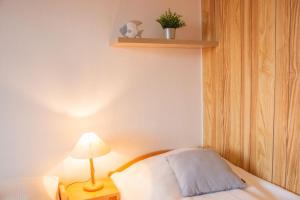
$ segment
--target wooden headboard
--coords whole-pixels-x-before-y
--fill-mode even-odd
[[[142,160],[158,155],[171,151],[170,149],[166,150],[162,150],[156,151],[149,153],[145,154],[134,159],[126,163],[115,170],[110,172],[109,172],[108,176],[110,176],[114,173],[119,172],[121,172],[129,167],[134,164]]]

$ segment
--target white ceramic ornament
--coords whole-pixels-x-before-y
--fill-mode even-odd
[[[131,21],[130,21],[124,25],[120,28],[120,32],[124,37],[131,38],[141,38],[142,36],[143,30],[139,30],[139,26],[143,23],[142,22],[134,20],[133,20]]]

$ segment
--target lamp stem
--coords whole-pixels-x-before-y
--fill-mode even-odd
[[[91,158],[89,159],[90,163],[90,169],[91,181],[89,181],[84,185],[83,189],[88,192],[93,192],[101,190],[104,186],[104,184],[100,181],[96,181],[95,178],[95,170],[94,165],[93,158]]]
[[[95,178],[94,174],[95,176],[95,172],[93,158],[91,158],[89,159],[90,163],[90,167],[91,181],[94,186],[95,183]]]

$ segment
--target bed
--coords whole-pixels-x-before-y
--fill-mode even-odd
[[[175,178],[168,178],[165,176],[171,176],[172,173],[169,173],[167,167],[165,170],[162,162],[158,163],[165,157],[176,152],[185,151],[188,149],[179,149],[181,150],[169,151],[159,151],[142,156],[126,164],[110,174],[121,193],[121,199],[124,200],[196,200],[300,200],[300,196],[299,196],[284,189],[261,179],[230,163],[231,162],[226,161],[231,168],[233,172],[246,181],[247,185],[244,189],[237,189],[226,191],[218,192],[185,198],[181,196]],[[168,184],[168,188],[164,186]]]
[[[282,188],[261,179],[226,161],[234,173],[247,182],[247,186],[243,189],[237,189],[189,197],[182,197],[177,181],[172,172],[166,163],[164,158],[172,154],[190,149],[180,149],[171,151],[167,150],[159,151],[141,156],[127,163],[108,175],[113,179],[121,194],[121,200],[300,200],[300,196],[290,192]],[[9,185],[6,181],[2,186],[0,182],[0,199],[7,200],[59,200],[58,189],[59,182],[57,177],[38,177],[36,178],[30,178],[22,179],[22,181],[12,181]]]
[[[204,195],[193,197],[187,198],[183,198],[183,200],[221,200],[219,199],[228,200],[300,200],[300,197],[284,189],[273,184],[263,180],[251,174],[240,168],[235,166],[228,162],[233,171],[247,182],[247,187],[242,190],[233,190]]]

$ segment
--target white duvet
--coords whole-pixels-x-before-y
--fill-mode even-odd
[[[294,194],[275,185],[261,179],[229,163],[228,163],[237,175],[246,181],[247,187],[242,190],[235,190],[220,192],[198,196],[185,198],[182,198],[176,178],[169,165],[164,157],[179,151],[184,151],[187,149],[180,149],[144,160],[137,163],[122,172],[113,174],[112,177],[121,194],[121,200],[300,200],[300,196]]]

